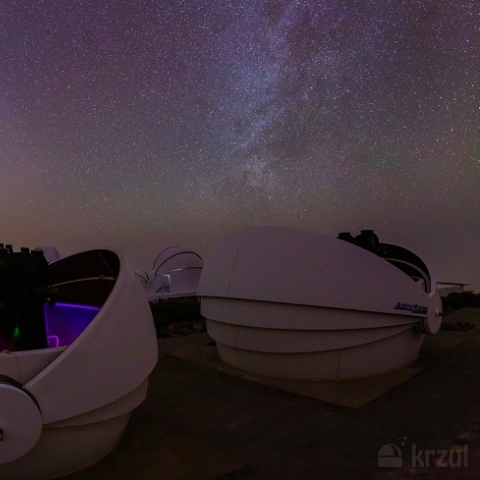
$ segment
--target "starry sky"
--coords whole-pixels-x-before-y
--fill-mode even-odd
[[[94,246],[114,246],[124,251],[136,267],[149,269],[158,251],[177,242],[206,255],[213,241],[227,231],[248,225],[290,225],[335,235],[339,232],[373,228],[382,241],[396,243],[418,252],[431,266],[438,280],[469,283],[471,289],[480,292],[480,4],[477,0],[138,0],[134,2],[122,0],[7,0],[0,2],[0,241],[20,246],[55,245],[64,256]]]

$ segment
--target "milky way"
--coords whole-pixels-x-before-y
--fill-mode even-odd
[[[168,243],[184,243],[205,253],[215,237],[230,229],[249,224],[297,225],[334,235],[339,231],[373,227],[382,239],[402,243],[428,255],[442,278],[469,282],[480,290],[480,3],[473,1],[339,1],[137,1],[9,1],[0,3],[1,61],[0,96],[0,186],[2,241],[25,244],[56,244],[67,253],[89,244],[119,244],[136,262],[145,262]]]

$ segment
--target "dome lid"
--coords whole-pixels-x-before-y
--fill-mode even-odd
[[[202,268],[203,264],[202,258],[196,253],[178,245],[174,245],[165,249],[158,254],[153,266],[153,275],[156,276],[171,273],[171,272],[190,268]]]
[[[429,296],[406,274],[379,256],[354,244],[330,237],[320,233],[287,227],[249,227],[226,235],[215,244],[206,260],[197,290],[198,296],[249,300],[365,311],[376,311],[411,316],[426,317],[430,301]]]

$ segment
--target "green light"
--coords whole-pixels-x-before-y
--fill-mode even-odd
[[[20,337],[20,329],[17,327],[16,327],[13,332],[13,340],[18,340]]]

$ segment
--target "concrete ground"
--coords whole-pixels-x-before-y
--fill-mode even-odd
[[[450,324],[469,322],[477,326],[469,331],[442,331],[435,336],[427,336],[419,358],[408,370],[408,374],[377,381],[357,382],[342,390],[322,387],[327,395],[291,385],[287,388],[234,372],[215,360],[206,363],[205,356],[215,358],[215,347],[209,346],[205,336],[159,339],[160,359],[152,375],[148,397],[141,407],[136,410],[117,448],[100,463],[62,479],[67,480],[211,480],[218,479],[265,480],[408,479],[412,478],[480,480],[480,309],[464,309],[446,318]],[[395,444],[380,451],[394,456],[379,455],[379,449],[388,444]]]

